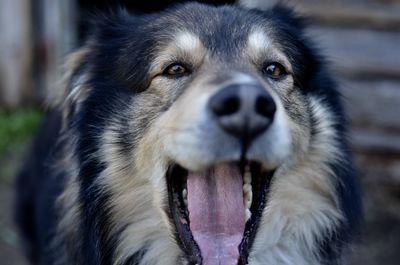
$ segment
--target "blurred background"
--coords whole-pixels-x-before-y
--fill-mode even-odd
[[[350,260],[350,265],[400,265],[400,0],[294,0],[285,2],[295,7],[299,12],[312,17],[312,25],[308,32],[328,56],[333,71],[340,81],[340,89],[345,99],[345,105],[350,116],[351,128],[351,141],[357,164],[363,189],[366,221],[362,235],[355,245]],[[152,0],[147,1],[51,0],[0,0],[0,183],[0,265],[27,265],[18,244],[18,236],[12,221],[13,197],[13,181],[24,154],[45,110],[43,100],[55,85],[60,76],[59,68],[66,54],[81,44],[89,29],[85,20],[93,10],[105,10],[118,5],[126,5],[128,9],[143,12],[161,9],[173,0],[158,1]],[[241,0],[247,6],[266,6],[271,2],[267,0]],[[215,3],[229,1],[210,1]]]

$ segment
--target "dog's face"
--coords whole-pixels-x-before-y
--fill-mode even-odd
[[[73,89],[69,92],[66,119],[81,132],[77,141],[77,156],[81,161],[95,159],[102,167],[97,178],[88,181],[107,191],[107,215],[110,220],[110,234],[119,240],[114,259],[121,263],[139,253],[142,261],[137,264],[156,264],[160,256],[164,257],[162,264],[234,264],[238,262],[256,264],[264,249],[265,221],[269,208],[279,203],[279,190],[290,193],[295,198],[287,198],[288,205],[279,208],[280,213],[286,211],[295,216],[306,203],[292,193],[289,178],[284,174],[307,155],[319,122],[311,95],[316,93],[313,86],[318,62],[301,38],[299,20],[291,15],[289,11],[278,8],[264,12],[244,10],[231,7],[213,8],[195,4],[183,6],[160,14],[136,18],[125,15],[116,22],[101,26],[93,39],[78,57],[78,65],[71,79]],[[331,194],[331,183],[315,180],[300,185],[315,185],[321,194]],[[279,241],[268,238],[267,242]]]

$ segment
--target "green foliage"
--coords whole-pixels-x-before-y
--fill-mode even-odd
[[[20,109],[22,110],[8,111],[4,111],[0,110],[0,155],[13,150],[14,148],[19,149],[29,140],[35,131],[39,123],[40,119],[42,115],[40,111],[31,109]]]

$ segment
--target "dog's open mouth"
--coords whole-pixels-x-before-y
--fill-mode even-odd
[[[191,172],[175,164],[168,169],[167,176],[169,203],[169,211],[176,227],[180,244],[188,257],[190,264],[215,265],[215,264],[226,265],[247,264],[248,255],[254,239],[260,218],[266,202],[266,197],[273,172],[263,169],[260,163],[244,161],[238,162],[221,163],[201,172]]]

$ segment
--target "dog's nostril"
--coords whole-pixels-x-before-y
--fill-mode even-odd
[[[214,113],[218,115],[219,116],[230,115],[235,113],[239,111],[240,109],[240,99],[236,96],[232,96],[225,98],[221,104],[218,104],[214,106]]]
[[[240,96],[238,89],[238,87],[231,89],[224,89],[222,90],[211,98],[209,104],[210,110],[218,117],[233,115],[238,112],[240,112],[241,104],[242,104]]]
[[[276,111],[276,106],[272,98],[267,96],[259,96],[256,100],[255,108],[256,112],[257,113],[267,118],[271,119],[274,115]]]

